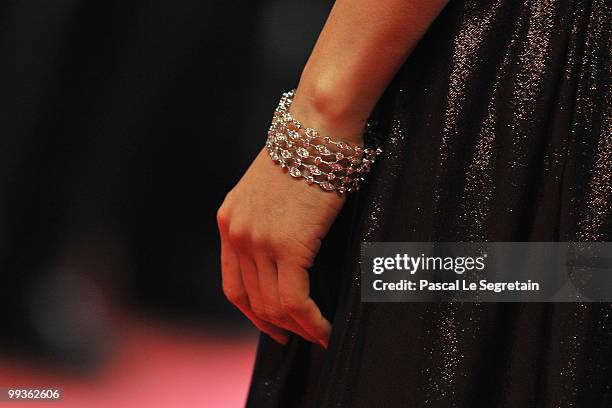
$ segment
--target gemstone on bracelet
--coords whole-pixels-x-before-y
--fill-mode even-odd
[[[326,136],[326,137],[323,138],[323,143],[325,144],[329,144],[331,143],[331,139],[330,138]]]
[[[321,170],[317,167],[313,165],[309,165],[308,164],[307,169],[311,175],[320,175],[322,174]]]
[[[308,158],[309,156],[309,151],[302,147],[300,147],[296,149],[297,154],[301,157],[304,158]]]
[[[314,164],[316,165],[320,165],[322,161],[321,157],[317,156],[314,159]]]
[[[327,191],[333,191],[335,188],[336,187],[332,184],[328,182],[323,182],[321,183],[320,184],[321,188]]]
[[[337,172],[343,169],[341,165],[337,163],[334,163],[330,165],[331,170]]]
[[[334,179],[335,178],[335,174],[333,173],[328,173],[327,176],[326,175],[328,181],[330,181]]]
[[[307,183],[310,185],[312,185],[314,182],[314,178],[311,176],[306,176],[305,178]]]
[[[289,173],[292,177],[297,178],[301,177],[302,175],[301,171],[296,167],[291,167],[289,171]]]
[[[343,159],[344,157],[345,156],[341,153],[336,153],[336,160],[339,161]]]
[[[331,152],[327,147],[322,145],[317,145],[316,148],[320,154],[328,155],[332,153]]]
[[[311,128],[306,128],[305,132],[307,137],[311,138],[315,138],[318,136],[318,132],[315,130]]]
[[[299,139],[299,135],[297,131],[293,130],[291,130],[287,132],[290,138],[291,136],[291,139],[295,140]]]
[[[281,156],[284,158],[290,158],[292,157],[292,153],[288,150],[281,149]]]

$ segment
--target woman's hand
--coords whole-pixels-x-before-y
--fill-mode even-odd
[[[331,326],[310,296],[308,270],[320,248],[320,244],[344,203],[344,198],[334,193],[323,192],[316,186],[310,186],[303,180],[295,180],[272,161],[266,150],[262,149],[240,181],[227,195],[217,214],[222,246],[222,276],[224,293],[257,327],[282,344],[287,343],[289,332],[293,332],[310,341],[327,347]]]
[[[331,327],[309,295],[309,280],[307,271],[319,249],[320,243],[343,205],[344,199],[335,194],[327,193],[287,175],[262,151],[236,186],[227,196],[217,214],[221,234],[223,287],[227,297],[250,318],[255,325],[281,343],[287,342],[289,330],[326,347]],[[363,127],[374,106],[405,59],[448,0],[337,0],[300,78],[297,92],[291,107],[292,113],[306,125],[334,138],[360,144]],[[358,36],[354,27],[360,27]]]

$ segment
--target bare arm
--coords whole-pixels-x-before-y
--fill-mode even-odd
[[[228,194],[217,214],[222,246],[222,281],[225,294],[257,327],[281,343],[286,343],[290,331],[310,341],[327,347],[331,326],[311,297],[307,269],[311,266],[323,239],[345,201],[334,193],[326,193],[286,175],[271,161],[263,148],[240,181]],[[302,74],[291,111],[302,123],[334,138],[360,143],[363,127],[375,104],[394,75],[446,2],[442,0],[337,0]]]
[[[364,125],[374,106],[395,74],[448,0],[337,0],[332,10],[301,76],[296,97],[291,111],[306,124],[331,135],[351,141],[360,141]]]

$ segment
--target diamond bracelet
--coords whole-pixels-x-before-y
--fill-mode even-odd
[[[303,178],[309,185],[316,184],[324,191],[341,194],[358,191],[360,183],[364,181],[364,177],[370,170],[377,156],[383,151],[379,148],[373,147],[363,148],[359,146],[353,146],[347,142],[335,141],[326,136],[322,136],[314,129],[303,126],[289,111],[295,92],[294,90],[283,94],[275,111],[269,131],[265,146],[272,160],[282,168],[287,169],[291,176],[298,179]]]

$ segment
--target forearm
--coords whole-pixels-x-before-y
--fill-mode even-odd
[[[373,108],[393,77],[448,0],[337,0],[320,35],[301,76],[296,95],[291,109],[293,114],[305,124],[333,137],[360,144],[364,127]]]

